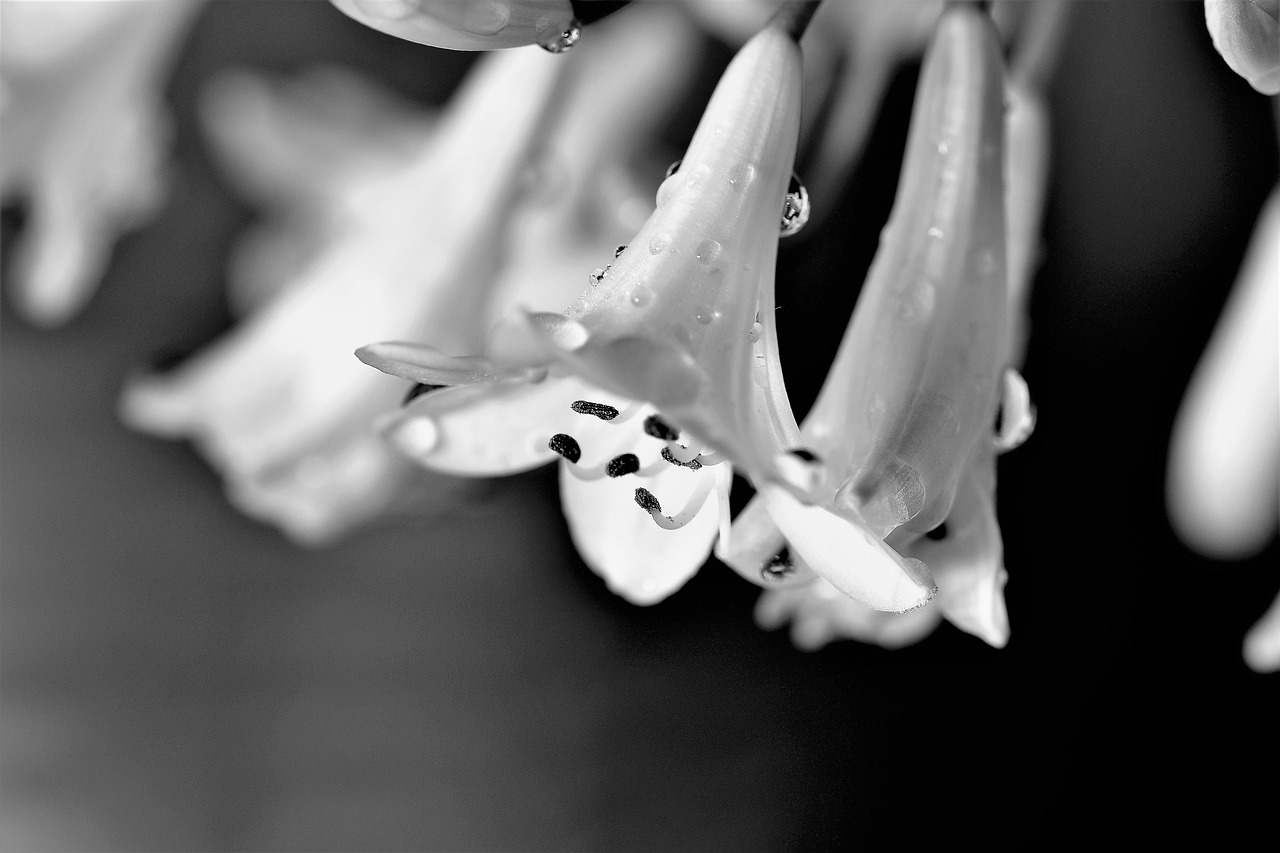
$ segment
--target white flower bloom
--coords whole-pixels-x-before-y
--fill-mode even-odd
[[[926,563],[939,584],[938,609],[960,627],[998,646],[1007,640],[1008,628],[1001,591],[1005,577],[994,505],[994,454],[1021,441],[1030,430],[1029,398],[1020,377],[1006,366],[1009,354],[1003,162],[1004,79],[998,41],[988,19],[971,9],[956,6],[943,15],[924,63],[896,204],[837,358],[802,431],[805,470],[822,500],[805,507],[780,490],[767,488],[735,523],[733,545],[725,559],[749,580],[795,587],[761,602],[762,623],[771,624],[789,613],[798,616],[796,630],[808,645],[840,633],[895,644],[910,642],[932,628],[933,620],[914,616],[901,624],[866,613],[867,605],[890,611],[860,589],[858,567],[848,567],[873,540],[893,549],[910,564]],[[819,582],[805,594],[815,572],[854,600],[845,603]],[[1004,381],[1001,435],[989,435]]]
[[[565,314],[516,314],[492,335],[489,360],[452,361],[427,348],[391,345],[368,347],[361,356],[382,369],[432,384],[458,385],[422,396],[389,427],[391,435],[425,464],[439,470],[485,474],[523,470],[563,456],[566,511],[583,555],[613,588],[636,602],[650,602],[670,593],[704,562],[718,530],[727,529],[728,458],[770,477],[790,413],[777,364],[772,318],[774,261],[799,124],[800,56],[793,37],[771,26],[747,44],[727,69],[678,168],[657,192],[657,209],[629,244]],[[639,502],[656,526],[632,505]]]
[[[557,95],[563,64],[535,49],[498,54],[483,60],[441,117],[437,130],[407,158],[389,157],[375,168],[347,169],[332,204],[344,226],[312,261],[298,266],[277,297],[230,334],[169,374],[136,379],[125,389],[121,414],[131,426],[157,435],[193,438],[226,479],[229,497],[246,511],[274,522],[301,541],[323,541],[384,506],[391,496],[399,460],[378,438],[373,421],[403,397],[404,384],[368,370],[351,357],[352,350],[371,339],[428,336],[454,351],[471,351],[483,341],[488,296],[499,269],[503,237],[542,129]],[[246,121],[261,119],[249,108]]]
[[[1259,552],[1275,534],[1280,506],[1280,332],[1280,192],[1274,190],[1261,215],[1239,277],[1212,338],[1192,378],[1175,423],[1168,470],[1168,507],[1176,532],[1193,549],[1216,559],[1239,559]],[[1280,671],[1280,600],[1245,637],[1245,662],[1258,671]]]
[[[32,322],[53,326],[67,321],[87,303],[106,269],[115,239],[155,212],[163,200],[163,175],[170,128],[159,101],[172,52],[200,5],[189,0],[162,2],[112,2],[7,3],[4,10],[4,39],[0,57],[0,141],[5,155],[0,163],[0,195],[6,201],[23,197],[30,208],[25,230],[15,247],[10,285],[14,305]]]

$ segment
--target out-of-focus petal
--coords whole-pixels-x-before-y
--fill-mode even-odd
[[[1266,612],[1245,636],[1243,655],[1246,664],[1255,671],[1266,673],[1280,671],[1280,597],[1276,598]]]
[[[1280,483],[1280,370],[1277,353],[1280,348],[1280,191],[1273,193],[1261,215],[1237,282],[1206,350],[1193,375],[1173,430],[1168,475],[1168,505],[1175,530],[1187,544],[1208,556],[1225,559],[1243,558],[1261,549],[1276,532]]]

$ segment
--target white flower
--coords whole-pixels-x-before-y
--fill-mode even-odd
[[[578,40],[579,28],[569,0],[330,0],[344,14],[382,32],[417,43],[458,50],[489,50],[539,44],[554,52],[568,49]]]
[[[636,602],[652,602],[672,592],[703,563],[719,530],[727,530],[728,459],[770,477],[791,416],[778,368],[772,316],[774,262],[799,125],[800,55],[795,39],[778,27],[768,27],[743,48],[724,73],[680,166],[658,189],[656,210],[628,245],[565,314],[516,314],[494,331],[487,360],[452,361],[425,347],[386,345],[365,348],[361,357],[384,370],[433,384],[456,385],[419,398],[389,426],[390,435],[424,464],[437,470],[484,475],[524,470],[561,457],[566,510],[583,556],[617,591]]]
[[[0,143],[5,154],[0,162],[0,194],[6,202],[23,197],[30,208],[25,230],[15,248],[10,284],[13,303],[31,322],[52,326],[67,321],[88,302],[109,261],[115,239],[157,210],[163,200],[164,153],[171,129],[159,101],[171,54],[200,4],[186,0],[163,2],[60,2],[4,4],[4,45],[0,53]]]
[[[891,644],[909,643],[931,629],[936,620],[914,616],[901,623],[865,612],[868,605],[881,610],[910,609],[867,594],[862,555],[891,548],[910,566],[927,565],[940,588],[936,607],[958,626],[998,646],[1007,641],[1008,627],[1001,592],[1005,577],[994,504],[995,450],[1014,446],[1029,434],[1032,419],[1024,382],[1007,366],[1009,313],[1006,274],[1004,171],[1004,75],[995,31],[985,16],[964,6],[945,12],[925,59],[895,207],[836,360],[802,431],[803,454],[796,477],[809,477],[820,500],[807,506],[781,489],[766,487],[735,523],[733,545],[724,558],[749,580],[787,586],[818,585],[807,593],[793,589],[760,604],[764,625],[796,614],[798,639],[811,646],[841,633]],[[990,435],[1004,382],[1000,436]],[[834,597],[824,581],[856,601]]]
[[[303,542],[323,541],[384,506],[391,496],[399,460],[379,439],[372,421],[404,396],[404,384],[366,369],[350,356],[353,349],[370,339],[428,336],[457,352],[478,347],[488,322],[487,301],[501,262],[500,247],[543,126],[556,97],[563,64],[535,49],[494,55],[483,60],[445,111],[436,131],[408,157],[391,156],[373,169],[347,170],[331,203],[342,225],[314,259],[299,265],[274,299],[237,329],[169,374],[136,379],[124,390],[121,414],[135,428],[163,436],[193,438],[225,478],[230,498],[245,511],[274,522]],[[260,120],[249,108],[246,121]]]
[[[1236,284],[1206,350],[1192,378],[1175,424],[1170,451],[1167,492],[1170,515],[1178,535],[1196,551],[1217,559],[1240,559],[1259,552],[1275,534],[1280,494],[1280,363],[1280,190],[1274,190],[1264,208]],[[1257,671],[1280,671],[1280,598],[1245,637],[1244,658]]]

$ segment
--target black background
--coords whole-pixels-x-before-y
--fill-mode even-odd
[[[891,653],[846,642],[809,655],[751,624],[754,589],[714,562],[668,602],[642,610],[611,596],[570,547],[549,470],[494,483],[471,504],[433,516],[395,515],[327,550],[301,551],[228,507],[215,477],[190,449],[128,433],[113,416],[120,381],[156,350],[207,340],[225,325],[222,257],[251,215],[218,180],[195,127],[194,100],[211,75],[226,65],[285,71],[339,61],[425,102],[443,100],[471,58],[401,43],[346,20],[326,3],[215,3],[201,15],[168,91],[180,124],[174,197],[155,222],[121,242],[101,293],[80,318],[53,333],[24,327],[5,306],[0,340],[0,614],[3,843],[12,850],[793,849],[979,844],[994,849],[1131,839],[1157,843],[1204,834],[1225,847],[1276,829],[1280,677],[1249,673],[1238,656],[1241,637],[1277,593],[1276,546],[1246,564],[1223,566],[1194,557],[1172,538],[1161,500],[1167,440],[1179,397],[1233,278],[1258,210],[1278,174],[1271,108],[1213,54],[1198,3],[1081,3],[1052,94],[1056,160],[1026,373],[1041,416],[1032,442],[1000,461],[1000,513],[1005,536],[1012,642],[999,652],[947,626],[916,647]],[[909,70],[896,81],[878,131],[835,216],[783,249],[778,313],[793,398],[803,408],[817,391],[890,204],[914,78]],[[5,216],[6,247],[22,217]]]

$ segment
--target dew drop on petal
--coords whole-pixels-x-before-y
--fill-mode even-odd
[[[750,340],[753,344],[758,342],[763,332],[763,325],[757,321],[752,324],[752,326],[749,332],[749,336]]]
[[[680,189],[682,185],[682,180],[673,174],[663,181],[658,188],[655,199],[657,208],[662,209]]]
[[[652,291],[647,287],[643,285],[638,285],[630,291],[628,299],[633,306],[638,307],[643,307],[651,301],[652,297]]]
[[[507,27],[510,16],[510,9],[507,4],[493,0],[481,0],[481,2],[467,3],[461,27],[472,33],[484,36],[495,36]]]
[[[807,189],[794,173],[784,202],[780,228],[780,237],[787,237],[792,236],[802,230],[809,220],[811,213],[811,206]]]
[[[609,268],[607,265],[605,268],[597,268],[589,274],[589,280],[591,285],[599,285],[605,277]]]
[[[623,254],[628,247],[625,245],[618,245],[615,250],[615,259],[619,258]]]
[[[731,167],[728,173],[728,181],[732,189],[737,192],[742,192],[751,185],[756,175],[756,170],[755,166],[749,163],[738,163]]]
[[[927,234],[930,238],[937,239],[942,239],[944,235],[942,229],[935,226],[928,228]]]
[[[677,172],[682,162],[681,160],[677,160],[670,164],[665,173],[665,177],[668,178]]]
[[[567,28],[553,36],[549,39],[540,43],[541,47],[553,54],[561,54],[569,51],[577,44],[581,36],[582,30],[581,25],[576,21],[571,21]]]
[[[670,234],[664,233],[659,233],[652,236],[649,242],[649,250],[651,255],[658,255],[667,250],[672,245],[672,238]]]
[[[944,140],[939,142],[937,146],[937,150],[938,154],[942,155],[946,155],[949,150],[949,143]]]
[[[713,264],[719,256],[722,250],[722,246],[718,241],[712,240],[702,240],[696,248],[696,256],[700,263],[707,265]]]
[[[710,166],[705,164],[700,164],[691,171],[687,177],[686,184],[687,188],[693,188],[699,184],[710,175],[711,171]]]
[[[695,318],[698,323],[702,325],[708,325],[718,318],[719,312],[710,306],[703,304],[699,304],[695,310]]]

